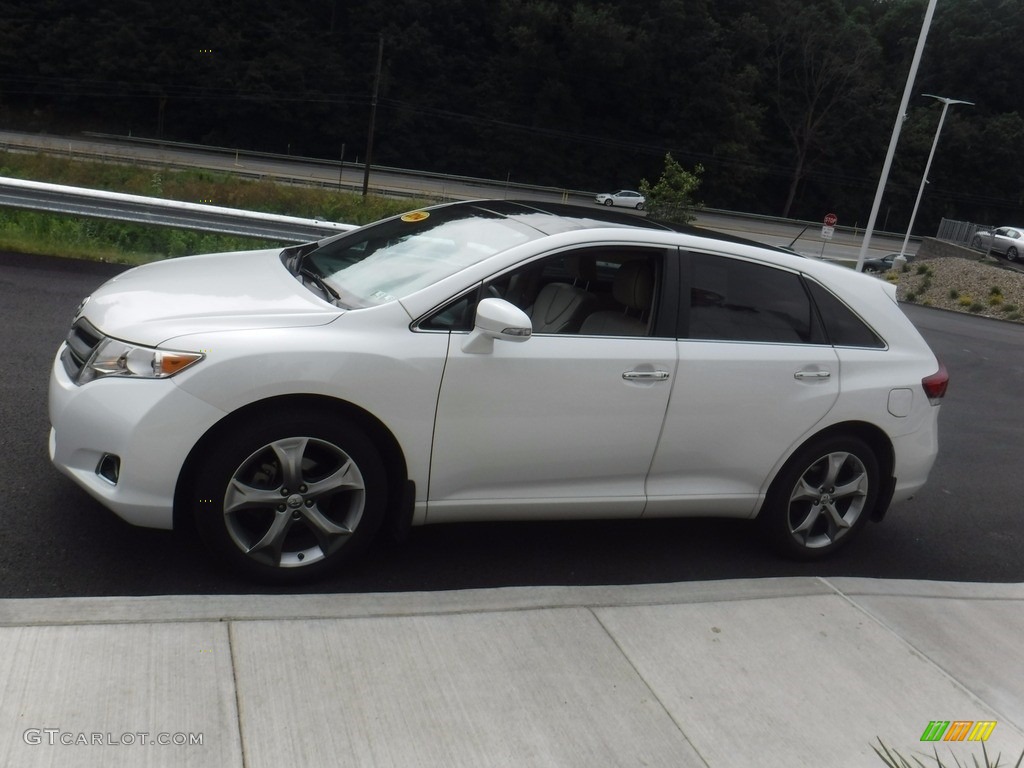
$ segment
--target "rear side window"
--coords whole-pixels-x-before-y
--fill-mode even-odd
[[[689,325],[688,338],[695,339],[806,344],[822,344],[827,343],[810,298],[800,277],[794,273],[737,259],[694,253],[690,255],[691,271]]]
[[[818,284],[809,280],[808,284],[814,300],[817,305],[830,343],[836,346],[871,348],[885,348],[885,343],[873,330],[832,293]]]

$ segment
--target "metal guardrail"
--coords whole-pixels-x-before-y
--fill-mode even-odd
[[[0,206],[4,206],[197,230],[290,242],[307,242],[354,229],[354,225],[264,213],[193,203],[0,177]]]

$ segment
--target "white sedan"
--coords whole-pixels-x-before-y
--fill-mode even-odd
[[[611,193],[603,193],[596,195],[595,200],[597,203],[607,206],[622,206],[640,210],[644,209],[645,201],[645,197],[638,192],[630,190],[621,190]]]
[[[384,524],[397,528],[455,521],[687,516],[757,518],[767,539],[786,555],[815,559],[848,544],[870,519],[880,520],[892,501],[907,500],[925,483],[937,452],[937,420],[948,374],[897,305],[893,285],[842,268],[744,241],[692,234],[617,212],[507,201],[477,201],[417,210],[314,243],[289,248],[180,258],[137,267],[109,281],[85,301],[56,357],[50,381],[50,455],[57,468],[131,524],[169,529],[191,518],[218,559],[260,580],[287,582],[319,577],[359,553]]]

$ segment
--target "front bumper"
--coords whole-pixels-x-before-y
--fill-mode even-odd
[[[98,380],[79,386],[72,382],[60,360],[63,344],[52,365],[49,386],[49,413],[51,425],[49,451],[52,463],[101,503],[131,524],[148,527],[169,529],[173,527],[173,500],[179,473],[189,452],[203,434],[226,414],[185,392],[171,380],[132,380],[113,378]],[[105,456],[115,456],[121,461],[116,484],[101,476],[98,471]]]

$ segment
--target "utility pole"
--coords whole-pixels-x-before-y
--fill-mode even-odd
[[[364,170],[362,193],[363,198],[367,196],[372,155],[379,87],[382,66],[383,46],[383,34],[379,33],[378,55],[372,97],[366,156]]]

